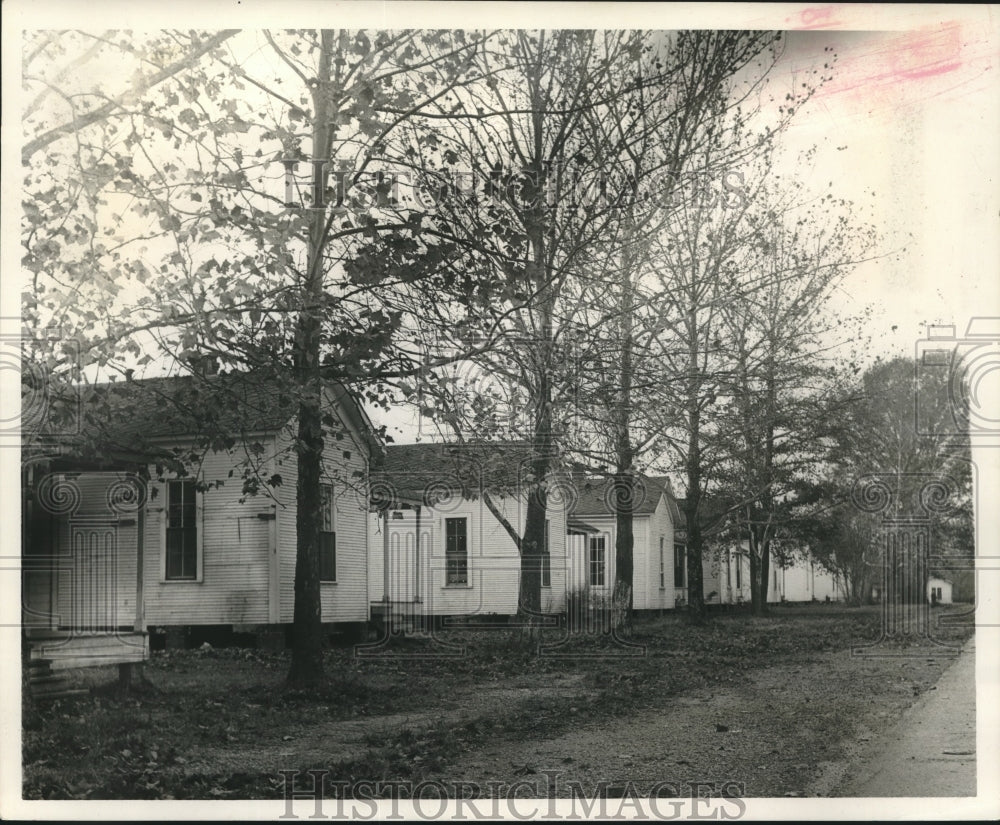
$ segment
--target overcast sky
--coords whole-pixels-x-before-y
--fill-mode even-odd
[[[882,259],[860,267],[848,278],[841,299],[848,313],[874,303],[874,350],[887,355],[911,354],[927,323],[955,324],[960,336],[972,315],[1000,316],[1000,146],[1000,89],[998,85],[998,25],[989,7],[922,6],[918,7],[754,5],[677,6],[608,4],[522,4],[504,10],[500,4],[368,3],[305,3],[281,5],[281,20],[257,3],[251,11],[236,2],[180,3],[166,9],[142,4],[5,4],[5,41],[23,27],[93,27],[96,21],[125,28],[330,25],[356,27],[530,27],[775,28],[789,31],[785,53],[773,76],[773,84],[791,83],[829,60],[828,46],[837,53],[833,78],[798,115],[786,136],[785,173],[798,175],[818,192],[832,191],[861,205],[859,215],[873,210],[884,239]],[[8,205],[16,203],[18,156],[15,141],[4,141],[4,238],[13,240],[18,221]],[[15,279],[3,279],[1,316],[17,318],[19,298]],[[5,48],[4,92],[16,92],[18,48]],[[797,167],[794,159],[813,144],[819,148],[811,169]],[[4,242],[4,270],[17,267],[18,243]],[[396,436],[408,441],[414,431],[406,427]],[[9,126],[13,107],[4,107]]]
[[[915,30],[879,32],[791,32],[784,65],[795,70],[823,61],[823,46],[833,45],[839,55],[833,81],[823,88],[791,128],[787,139],[791,146],[820,145],[814,178],[833,180],[836,192],[854,201],[872,200],[887,250],[906,248],[905,254],[859,268],[848,281],[855,301],[876,301],[877,314],[873,332],[886,334],[879,346],[890,352],[913,353],[914,340],[924,334],[921,323],[954,323],[963,331],[970,315],[1000,315],[1000,254],[998,250],[1000,97],[997,72],[998,43],[985,7],[963,20],[945,18]]]

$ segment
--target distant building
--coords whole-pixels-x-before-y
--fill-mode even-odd
[[[926,593],[927,601],[932,604],[953,604],[953,586],[951,581],[938,577],[932,577],[928,579],[926,587]]]

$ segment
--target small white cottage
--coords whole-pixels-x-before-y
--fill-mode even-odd
[[[82,438],[58,455],[36,456],[26,470],[24,482],[23,625],[36,654],[66,665],[143,658],[151,630],[186,634],[192,628],[222,628],[243,632],[280,631],[293,621],[296,552],[296,489],[298,474],[295,444],[296,405],[275,380],[240,373],[199,378],[188,376],[149,379],[98,387],[83,402],[106,419],[88,416],[100,428],[86,456],[81,453]],[[321,493],[323,497],[322,619],[328,625],[367,621],[367,470],[372,457],[382,449],[363,410],[342,386],[331,384],[324,389],[325,443]],[[177,457],[183,457],[187,472],[178,472]]]
[[[639,476],[635,481],[633,503],[633,609],[638,610],[659,610],[676,607],[678,590],[681,594],[686,584],[683,546],[675,544],[675,525],[679,519],[678,507],[665,478]],[[579,550],[569,557],[568,586],[571,591],[586,591],[590,599],[608,599],[613,591],[616,573],[615,560],[616,527],[615,504],[616,491],[611,478],[574,476],[576,500],[571,513],[571,523],[582,537],[574,541]]]
[[[384,457],[371,477],[373,511],[369,517],[369,564],[368,595],[374,621],[419,622],[424,617],[475,617],[480,621],[517,615],[521,554],[501,518],[522,535],[527,513],[527,483],[532,453],[523,443],[480,443],[469,445],[421,443],[386,446]],[[545,550],[542,561],[542,612],[550,615],[564,610],[567,576],[567,526],[565,500],[556,488],[548,494]]]
[[[928,603],[934,605],[949,604],[953,604],[953,586],[951,581],[938,577],[933,576],[928,578],[926,589],[926,596]]]

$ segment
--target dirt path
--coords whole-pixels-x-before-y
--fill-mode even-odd
[[[574,697],[581,692],[582,675],[558,675],[556,685],[543,687],[511,685],[511,681],[498,681],[457,690],[447,702],[417,713],[402,713],[341,720],[318,720],[314,723],[289,727],[273,742],[256,742],[251,746],[202,746],[192,751],[186,765],[186,773],[222,773],[236,771],[251,773],[272,773],[302,766],[327,768],[340,762],[359,759],[381,738],[403,729],[419,730],[434,726],[488,716],[500,709],[510,709],[541,694]]]
[[[879,743],[875,752],[850,770],[845,781],[835,790],[838,795],[863,797],[878,796],[889,797],[976,796],[976,693],[974,639],[965,644],[961,658],[946,671],[933,690],[921,696]]]
[[[591,723],[554,738],[520,742],[487,742],[433,778],[442,781],[533,783],[541,797],[553,789],[558,797],[574,793],[573,782],[591,795],[605,783],[611,795],[631,781],[640,793],[647,793],[658,782],[686,797],[695,787],[708,785],[716,793],[738,791],[748,797],[828,795],[846,771],[925,689],[932,687],[949,660],[852,658],[849,652],[816,655],[809,663],[768,667],[750,674],[746,682],[723,690],[703,690],[666,698],[630,718]]]
[[[630,783],[643,796],[658,784],[664,795],[688,796],[697,787],[710,793],[754,797],[831,795],[855,765],[871,755],[878,739],[923,692],[933,687],[950,660],[916,658],[861,659],[844,652],[814,654],[807,662],[766,667],[749,673],[744,681],[719,689],[701,689],[663,698],[626,717],[603,720],[581,720],[580,726],[552,738],[490,739],[450,758],[445,767],[425,778],[447,783],[476,783],[488,796],[490,783],[520,784],[523,796],[568,796],[573,793],[618,795]],[[360,758],[383,738],[403,728],[422,730],[515,709],[522,703],[543,694],[563,697],[565,714],[574,715],[585,691],[581,676],[560,676],[555,683],[542,688],[513,680],[492,682],[457,691],[449,701],[426,711],[302,725],[284,732],[278,741],[198,748],[185,768],[192,773],[234,771],[276,773],[287,768],[328,768],[340,762]]]

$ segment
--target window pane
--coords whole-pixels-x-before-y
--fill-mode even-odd
[[[333,532],[321,532],[320,560],[320,577],[321,581],[331,582],[336,581],[336,534]]]
[[[182,574],[183,546],[183,534],[181,530],[172,529],[168,528],[166,537],[167,541],[166,556],[166,578],[180,578]]]
[[[196,515],[195,485],[193,481],[176,480],[168,482],[167,491],[168,495],[167,510],[168,526],[180,528],[195,525]]]
[[[321,485],[321,520],[322,530],[328,532],[333,532],[335,529],[335,503],[334,488],[330,485]]]
[[[659,585],[661,588],[665,588],[665,570],[664,547],[664,538],[660,536],[659,543]]]
[[[197,575],[197,529],[193,526],[188,528],[168,528],[166,532],[167,545],[166,550],[166,579],[195,579]]]
[[[183,524],[182,513],[183,515],[183,503],[182,494],[183,486],[182,482],[172,481],[168,483],[168,527],[181,527]]]
[[[185,527],[182,532],[183,538],[183,550],[182,577],[193,579],[197,578],[197,536],[195,526]]]
[[[468,584],[468,570],[466,522],[466,518],[446,519],[445,549],[446,553],[446,584]]]
[[[590,584],[593,586],[604,586],[605,580],[605,542],[603,537],[591,539],[590,560]]]
[[[541,587],[551,587],[550,543],[550,520],[546,519],[545,525],[544,543],[541,560]]]
[[[167,483],[165,574],[166,579],[187,580],[195,580],[197,576],[198,551],[197,545],[196,490],[194,480],[172,480]]]

